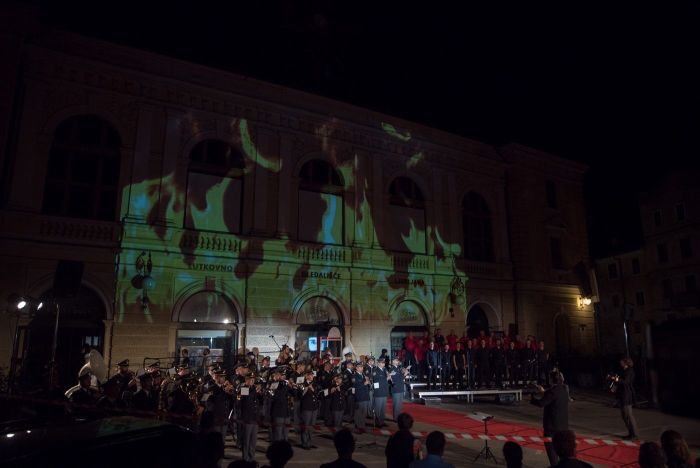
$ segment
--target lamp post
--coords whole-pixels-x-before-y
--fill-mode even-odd
[[[16,375],[17,365],[17,359],[19,343],[19,321],[24,316],[28,318],[32,317],[35,313],[43,307],[43,302],[37,300],[33,298],[19,296],[18,294],[12,294],[8,297],[7,304],[6,313],[15,319],[10,369],[8,379],[8,394],[12,394]]]

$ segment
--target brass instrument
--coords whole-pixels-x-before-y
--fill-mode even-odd
[[[620,376],[614,373],[609,373],[606,377],[607,384],[609,392],[616,395],[619,384],[621,380]]]

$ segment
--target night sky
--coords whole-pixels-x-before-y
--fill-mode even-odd
[[[441,2],[354,1],[344,0],[283,2],[253,1],[246,4],[239,1],[85,1],[61,2],[42,0],[25,2],[39,7],[47,24],[324,95],[490,143],[521,142],[590,165],[585,185],[593,256],[608,254],[615,238],[617,251],[635,247],[641,241],[635,193],[654,183],[662,172],[674,168],[698,167],[698,130],[700,126],[700,1],[644,2],[518,2],[514,5],[492,0],[465,7],[461,1]]]

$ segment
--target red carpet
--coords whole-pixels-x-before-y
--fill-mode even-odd
[[[404,411],[410,413],[417,422],[436,426],[447,432],[460,432],[483,433],[483,423],[469,418],[464,414],[442,409],[411,403],[404,403]],[[622,446],[593,446],[586,444],[579,444],[578,457],[589,462],[612,467],[637,466],[638,448]],[[521,424],[495,420],[488,424],[489,434],[494,435],[527,436],[542,436],[542,429]],[[544,445],[536,443],[522,443],[521,445],[534,449],[544,450]],[[578,437],[596,437],[596,434],[577,434]],[[387,413],[390,413],[391,404],[389,404]]]

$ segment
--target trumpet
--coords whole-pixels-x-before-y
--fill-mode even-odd
[[[621,379],[620,376],[614,373],[611,373],[607,374],[606,379],[608,382],[607,386],[609,391],[614,394],[617,393],[618,386]]]

